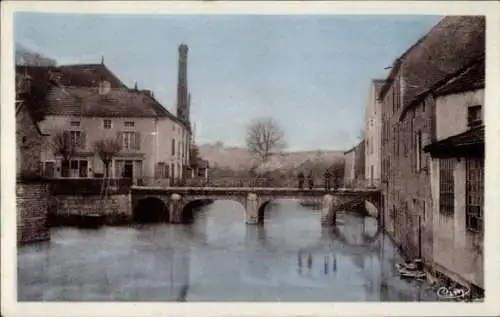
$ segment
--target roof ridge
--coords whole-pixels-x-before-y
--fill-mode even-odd
[[[99,66],[107,68],[105,64],[97,63],[78,64],[77,64],[78,63],[74,64],[66,64],[54,66],[55,68],[60,67],[76,67],[93,66]]]
[[[451,74],[443,79],[445,82],[441,84],[439,82],[437,87],[432,87],[428,90],[438,93],[441,90],[463,78],[481,64],[485,60],[485,56],[483,54],[482,56],[472,61],[468,64],[456,72],[452,74]]]

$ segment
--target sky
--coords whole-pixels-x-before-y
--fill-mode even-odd
[[[441,19],[437,16],[386,16],[304,15],[300,16],[254,15],[137,15],[16,13],[14,24],[14,42],[54,60],[60,65],[80,63],[100,63],[103,56],[105,65],[130,88],[137,82],[139,89],[150,89],[164,106],[175,115],[178,51],[178,45],[184,43],[189,46],[188,69],[188,84],[192,95],[191,120],[195,128],[195,137],[198,144],[221,142],[228,146],[245,146],[245,133],[250,120],[261,117],[273,117],[282,126],[289,150],[346,150],[355,145],[364,126],[365,108],[367,103],[372,79],[386,77],[389,65],[411,45],[424,35]]]

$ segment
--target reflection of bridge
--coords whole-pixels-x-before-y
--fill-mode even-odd
[[[174,223],[183,223],[190,218],[191,207],[201,200],[233,200],[239,202],[245,209],[245,223],[250,224],[262,223],[264,210],[268,203],[274,199],[291,198],[307,198],[315,200],[322,206],[321,219],[322,224],[329,225],[334,224],[336,212],[343,209],[354,201],[365,200],[373,204],[379,212],[382,205],[380,191],[376,188],[366,188],[352,189],[340,188],[329,190],[323,188],[303,189],[288,187],[248,187],[244,186],[236,187],[155,187],[131,186],[132,208],[134,214],[138,214],[154,212],[158,213],[157,219]]]

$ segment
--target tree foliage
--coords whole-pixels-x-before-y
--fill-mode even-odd
[[[59,131],[54,134],[50,146],[56,156],[61,156],[64,161],[69,161],[76,154],[76,150],[77,145],[72,141],[70,133],[67,131]]]
[[[99,157],[102,161],[105,167],[105,175],[109,177],[109,166],[112,160],[121,150],[121,145],[120,141],[116,138],[111,138],[107,139],[103,139],[99,140],[94,143],[94,151]]]
[[[258,156],[263,161],[267,161],[267,159],[278,151],[283,149],[285,146],[284,132],[281,128],[277,121],[269,117],[252,120],[247,130],[246,143],[247,147],[250,153]]]

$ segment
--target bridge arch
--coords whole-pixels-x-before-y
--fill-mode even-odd
[[[179,214],[180,219],[176,222],[185,224],[192,222],[194,219],[195,213],[198,208],[208,205],[208,201],[212,202],[221,201],[232,201],[238,203],[242,208],[244,213],[246,213],[246,203],[244,197],[236,196],[195,196],[191,197],[187,197],[183,199],[181,204],[179,207],[181,212]]]
[[[134,222],[142,223],[169,222],[169,216],[168,209],[165,203],[160,199],[156,197],[150,196],[148,197],[140,198],[135,204],[133,211],[133,218]]]
[[[257,215],[257,224],[263,224],[264,222],[264,215],[266,207],[270,206],[269,205],[272,201],[272,199],[266,199],[262,202],[261,202],[258,208]]]

